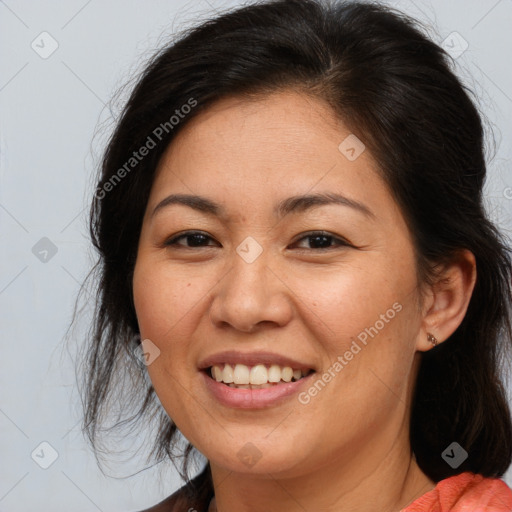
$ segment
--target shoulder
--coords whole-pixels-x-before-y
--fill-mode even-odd
[[[202,472],[174,493],[159,503],[150,508],[138,511],[139,512],[204,512],[208,507],[209,502],[213,494],[213,490],[211,482],[211,478],[209,470],[209,465]]]
[[[504,481],[498,478],[487,478],[482,475],[469,472],[465,472],[439,481],[435,488],[410,504],[403,512],[429,512],[433,511],[440,512],[462,512],[470,510],[481,512],[510,512],[512,508],[512,491]]]

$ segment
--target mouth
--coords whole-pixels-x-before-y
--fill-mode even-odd
[[[230,408],[247,409],[263,409],[276,407],[292,399],[313,380],[317,370],[306,363],[281,354],[261,351],[255,352],[225,351],[207,357],[199,362],[198,366],[199,372],[203,376],[203,380],[207,393],[222,406]]]
[[[251,366],[240,363],[233,364],[223,363],[219,363],[204,369],[207,376],[218,383],[232,388],[257,390],[258,389],[266,389],[293,382],[297,382],[315,372],[310,368],[294,368],[290,366],[283,366],[276,364],[258,364]]]

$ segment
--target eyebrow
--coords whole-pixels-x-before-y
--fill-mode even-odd
[[[297,213],[305,211],[312,208],[325,205],[336,204],[352,208],[370,218],[375,219],[375,214],[365,205],[357,201],[335,193],[316,193],[297,196],[293,196],[280,201],[274,208],[274,215],[280,218],[292,213]],[[158,203],[151,214],[153,216],[159,211],[166,207],[176,204],[180,204],[209,215],[224,218],[228,217],[225,208],[220,204],[203,196],[187,194],[173,194],[168,196]]]

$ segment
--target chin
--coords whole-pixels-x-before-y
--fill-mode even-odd
[[[306,464],[306,447],[301,447],[299,443],[295,443],[292,436],[276,436],[272,439],[273,434],[268,435],[272,430],[267,428],[262,436],[249,433],[243,436],[239,435],[231,437],[227,435],[216,441],[212,437],[201,452],[207,457],[211,464],[217,466],[234,473],[258,476],[268,478],[270,473],[273,476],[279,475],[283,477],[297,475],[303,473],[309,464]]]

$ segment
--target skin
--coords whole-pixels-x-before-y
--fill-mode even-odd
[[[426,337],[429,331],[441,341],[449,337],[463,319],[475,281],[474,257],[466,252],[441,271],[439,282],[431,286],[418,284],[413,242],[402,214],[381,177],[369,149],[350,162],[337,147],[351,132],[322,101],[288,89],[258,99],[236,98],[223,99],[185,125],[161,158],[144,217],[133,281],[134,300],[142,338],[151,340],[161,353],[147,368],[160,402],[181,431],[210,460],[218,510],[224,512],[321,510],[326,511],[397,511],[436,486],[417,466],[408,441],[411,394],[421,353],[432,348]],[[206,357],[225,350],[270,351],[309,363],[320,375],[348,350],[357,335],[374,324],[397,302],[402,308],[363,348],[307,405],[293,398],[263,409],[235,409],[217,403],[207,390],[197,364]],[[368,216],[352,207],[332,204],[288,214],[280,219],[273,214],[273,206],[286,197],[317,192],[336,192],[365,205],[373,214]],[[177,203],[151,212],[167,195],[177,193],[203,195],[225,206],[227,218],[219,218]],[[235,249],[249,235],[259,243],[263,251],[251,264],[242,259]],[[207,235],[200,247],[192,247],[190,237],[180,239],[179,245],[165,246],[165,241],[186,230],[200,231]],[[251,468],[237,454],[250,441],[262,456]],[[316,238],[302,238],[315,229],[331,234],[325,250]],[[346,239],[351,245],[338,245],[337,239]]]

